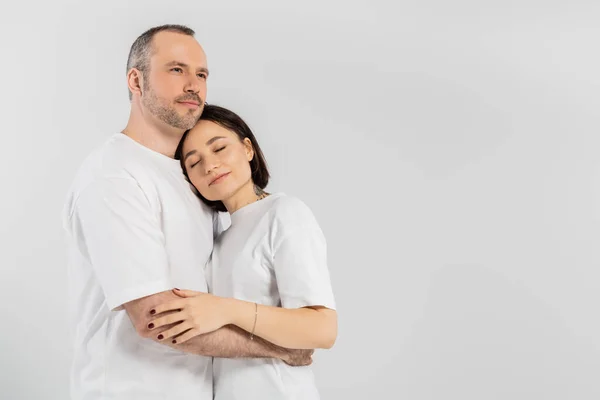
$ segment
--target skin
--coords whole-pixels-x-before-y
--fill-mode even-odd
[[[175,294],[184,298],[159,305],[152,310],[158,317],[149,324],[149,330],[171,326],[161,332],[156,339],[175,343],[184,343],[198,335],[210,332],[230,324],[234,325],[279,346],[298,349],[332,348],[337,336],[337,315],[336,311],[319,306],[294,309],[266,306],[231,298],[225,298],[206,293],[176,290]],[[254,155],[252,143],[248,138],[241,139],[237,134],[211,121],[201,120],[189,133],[183,146],[183,155],[185,167],[191,182],[202,195],[209,200],[220,200],[232,214],[244,206],[264,198],[265,194],[256,188],[251,177],[250,162]]]
[[[153,38],[153,50],[149,65],[149,71],[143,72],[133,68],[127,73],[127,85],[132,94],[130,119],[123,132],[143,145],[166,156],[172,157],[184,131],[194,126],[202,111],[207,91],[206,83],[208,75],[207,59],[202,47],[193,37],[173,32],[160,32]]]
[[[185,130],[194,126],[202,111],[207,92],[206,83],[208,72],[206,56],[201,46],[193,37],[173,32],[160,32],[153,38],[153,51],[149,61],[149,70],[144,72],[134,68],[127,73],[127,85],[132,94],[130,117],[123,133],[150,149],[169,157],[173,157],[178,144]],[[196,336],[183,345],[175,346],[180,350],[199,355],[230,358],[239,357],[261,357],[278,358],[291,365],[307,365],[312,363],[312,351],[285,349],[263,340],[250,340],[247,334],[239,328],[231,325],[203,335]],[[124,307],[137,331],[143,337],[157,341],[156,336],[157,331],[150,332],[147,326],[153,316],[148,312],[149,308],[180,298],[169,290],[126,303]],[[175,347],[169,342],[164,344]],[[162,330],[170,328],[166,325]]]
[[[225,128],[211,121],[201,120],[189,133],[184,144],[182,152],[187,173],[192,183],[203,196],[209,200],[221,200],[229,212],[233,213],[243,206],[255,201],[258,197],[252,180],[249,161],[254,157],[254,150],[248,137],[240,140],[236,134]]]

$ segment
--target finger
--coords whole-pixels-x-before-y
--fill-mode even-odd
[[[175,337],[173,343],[176,344],[180,344],[185,342],[194,337],[199,335],[199,332],[194,328],[192,328],[182,334],[181,336]]]
[[[157,315],[165,312],[179,310],[183,309],[186,304],[185,300],[183,300],[177,299],[179,300],[175,300],[161,304],[157,306],[150,310],[150,314],[153,315]]]
[[[157,336],[158,340],[166,340],[174,337],[181,334],[190,329],[193,327],[191,323],[185,321],[165,331],[160,333],[161,334]]]
[[[161,317],[151,321],[148,325],[148,329],[152,330],[164,326],[183,321],[185,320],[185,316],[183,312],[179,312],[172,314]]]
[[[175,294],[183,298],[194,297],[205,293],[199,292],[188,290],[182,290],[175,288],[173,291]]]

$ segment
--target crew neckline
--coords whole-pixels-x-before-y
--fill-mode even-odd
[[[251,212],[255,209],[262,207],[260,206],[271,202],[277,198],[286,195],[281,192],[276,192],[278,193],[273,193],[266,197],[260,200],[255,201],[242,207],[234,212],[235,213],[230,214],[231,225],[238,223],[244,216]]]
[[[165,155],[149,148],[136,141],[132,138],[122,132],[118,132],[113,137],[118,140],[123,140],[129,143],[135,147],[143,151],[147,154],[151,156],[163,164],[164,164],[170,168],[181,170],[181,166],[180,161]]]

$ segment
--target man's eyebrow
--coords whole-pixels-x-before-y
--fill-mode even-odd
[[[171,67],[178,66],[184,68],[189,68],[189,65],[185,63],[178,61],[172,61],[166,64],[167,67]],[[207,68],[203,67],[199,67],[197,70],[198,72],[202,72],[206,74],[208,77],[209,73],[209,72]]]
[[[221,139],[225,139],[225,137],[221,136],[216,136],[212,138],[206,142],[206,145],[209,145],[213,143],[217,140]]]
[[[189,156],[193,155],[194,154],[198,152],[196,150],[192,150],[188,152],[184,157],[183,161],[185,164],[185,162]]]

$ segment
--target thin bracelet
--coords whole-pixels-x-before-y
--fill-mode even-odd
[[[250,340],[253,340],[255,330],[256,326],[257,319],[258,313],[258,305],[259,304],[255,303],[255,315],[254,324],[251,335],[250,336]]]

